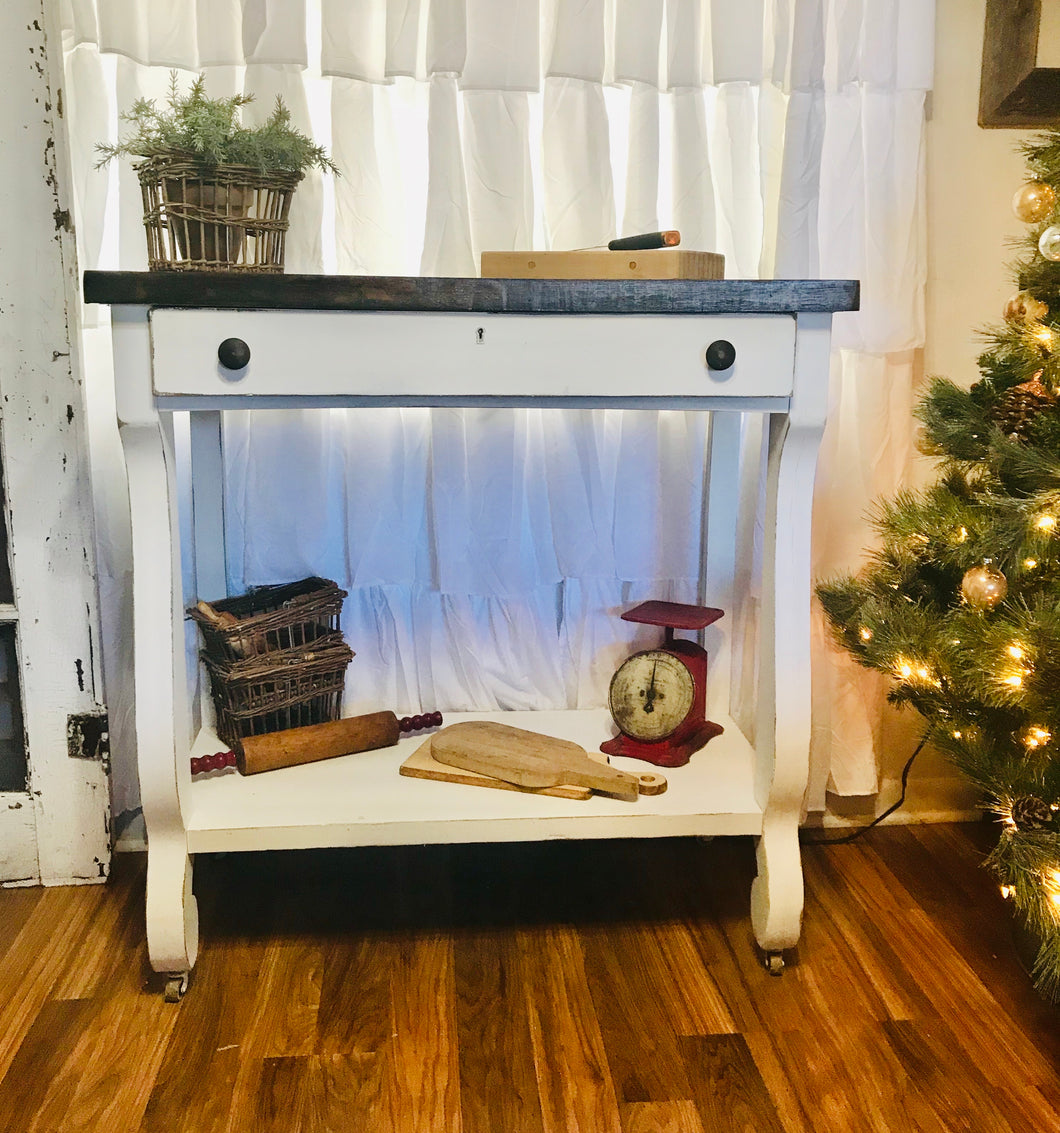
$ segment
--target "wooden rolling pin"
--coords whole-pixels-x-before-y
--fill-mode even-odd
[[[242,751],[192,758],[191,769],[193,774],[220,769],[234,764],[242,774],[247,775],[395,745],[402,733],[440,726],[442,722],[441,712],[434,712],[399,719],[392,711],[380,711],[374,713],[248,737],[241,741]]]

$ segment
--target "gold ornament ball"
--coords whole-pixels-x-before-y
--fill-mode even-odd
[[[1041,234],[1038,245],[1040,254],[1046,259],[1052,262],[1060,261],[1060,226],[1054,225],[1045,229]]]
[[[1056,203],[1056,194],[1053,188],[1047,183],[1039,181],[1031,181],[1021,186],[1015,193],[1012,203],[1013,212],[1018,219],[1027,223],[1037,223],[1051,214]]]
[[[1048,305],[1035,297],[1030,291],[1022,290],[1013,295],[1007,300],[1003,312],[1003,316],[1007,321],[1016,322],[1031,322],[1044,320],[1048,314],[1049,310]]]
[[[962,578],[961,591],[964,598],[976,610],[993,610],[1005,597],[1008,589],[1007,580],[1004,574],[985,564],[968,569]]]

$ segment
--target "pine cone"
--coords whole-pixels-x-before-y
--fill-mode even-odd
[[[1013,387],[1004,393],[990,411],[990,417],[1008,437],[1015,440],[1030,441],[1033,426],[1038,414],[1057,405],[1057,395],[1041,383],[1037,376],[1029,381]]]
[[[1011,816],[1018,830],[1022,831],[1033,830],[1040,830],[1052,825],[1055,817],[1050,805],[1043,800],[1034,796],[1024,796],[1014,800],[1011,809]]]

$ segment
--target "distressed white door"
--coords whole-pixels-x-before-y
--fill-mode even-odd
[[[0,7],[0,66],[5,77],[3,112],[0,116],[0,446],[10,587],[0,571],[0,769],[0,884],[60,884],[102,880],[109,869],[109,819],[106,726],[101,703],[95,561],[80,371],[68,313],[78,311],[76,261],[70,220],[61,86],[51,80],[60,70],[49,61],[47,29],[52,26],[53,0],[6,0]],[[61,64],[60,40],[53,36],[53,56]]]

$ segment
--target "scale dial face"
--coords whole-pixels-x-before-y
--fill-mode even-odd
[[[649,650],[631,655],[617,670],[611,680],[609,695],[610,711],[618,727],[625,735],[643,742],[661,741],[672,735],[685,719],[693,705],[695,688],[693,676],[680,658],[664,650]]]

